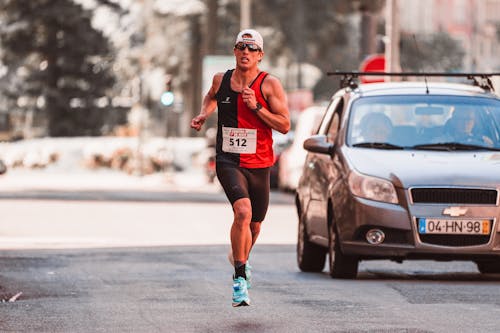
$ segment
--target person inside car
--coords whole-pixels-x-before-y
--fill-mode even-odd
[[[477,113],[473,107],[461,105],[454,108],[451,118],[447,120],[445,127],[445,133],[446,141],[455,141],[459,143],[483,145],[493,146],[493,141],[483,133],[481,126],[478,120]]]
[[[384,114],[380,112],[372,112],[365,115],[361,120],[360,126],[362,139],[361,142],[369,142],[382,143],[387,142],[392,133],[393,127],[391,120]]]

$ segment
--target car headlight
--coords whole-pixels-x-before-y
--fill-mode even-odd
[[[351,192],[355,195],[364,198],[372,200],[391,203],[396,204],[398,203],[397,195],[395,189],[393,185],[390,181],[370,176],[362,175],[356,172],[351,172],[349,179],[349,187]]]

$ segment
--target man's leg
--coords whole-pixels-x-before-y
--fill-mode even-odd
[[[233,279],[233,297],[232,306],[245,306],[250,305],[250,301],[248,293],[248,289],[249,287],[247,279],[246,270],[247,259],[252,245],[252,235],[250,227],[251,215],[252,217],[250,200],[247,198],[242,198],[235,201],[233,205],[234,217],[233,223],[231,229],[231,243],[234,256],[234,261],[235,273]]]
[[[219,166],[217,168],[217,175],[222,186],[228,198],[232,203],[234,218],[230,233],[232,254],[227,256],[235,268],[235,272],[233,280],[233,306],[249,305],[248,289],[251,285],[250,280],[251,274],[250,267],[247,263],[250,251],[255,243],[260,232],[260,222],[264,219],[269,199],[269,173],[268,168],[263,170],[254,170],[235,168],[226,168]],[[249,195],[249,188],[252,188],[253,195]]]
[[[251,222],[252,212],[250,200],[247,198],[242,198],[235,201],[233,205],[234,218],[230,233],[234,264],[245,264],[248,258],[253,242],[253,235],[251,227]]]
[[[255,243],[260,233],[261,226],[261,222],[251,222],[250,225],[251,232],[252,238],[252,248]]]
[[[246,202],[249,204],[251,211],[251,221],[250,225],[251,239],[251,246],[246,254],[248,255],[244,258],[246,262],[251,251],[260,233],[262,222],[264,220],[269,204],[269,195],[270,181],[269,177],[270,173],[270,168],[265,168],[263,169],[259,169],[247,170],[246,177],[247,175],[249,190],[249,195],[251,199]],[[228,255],[229,260],[234,266],[237,259],[234,250],[234,246],[232,246],[232,250]],[[233,205],[233,211],[235,208],[236,201]],[[240,199],[239,201],[244,199]]]
[[[257,238],[260,233],[262,223],[260,222],[251,222],[250,225],[251,234],[252,240],[251,247],[249,252],[250,254],[251,250],[256,242]],[[228,254],[228,259],[230,263],[234,266],[234,259],[232,247]],[[248,262],[248,255],[246,259]]]
[[[252,209],[248,191],[248,181],[245,175],[245,171],[235,166],[229,166],[217,165],[216,169],[218,178],[228,198],[232,205],[234,216],[230,234],[232,253],[234,253],[234,258],[229,259],[235,267],[235,273],[233,277],[233,289],[232,306],[243,306],[250,305],[250,301],[248,293],[248,283],[246,279],[246,263],[252,244],[252,233],[250,228],[250,224],[252,217]]]

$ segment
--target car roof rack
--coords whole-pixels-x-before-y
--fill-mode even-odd
[[[348,71],[337,71],[333,72],[327,72],[327,76],[341,76],[340,85],[343,88],[349,87],[353,89],[357,88],[359,84],[359,76],[391,76],[406,77],[410,76],[423,77],[464,77],[473,81],[473,85],[493,93],[494,89],[491,79],[492,76],[500,76],[500,73],[455,73],[433,72],[370,72]]]

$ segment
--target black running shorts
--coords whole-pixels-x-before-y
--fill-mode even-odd
[[[266,215],[269,203],[270,179],[270,168],[245,168],[221,163],[217,163],[216,168],[217,176],[224,190],[227,197],[232,205],[239,199],[244,198],[250,198],[252,209],[252,222],[262,222]]]

